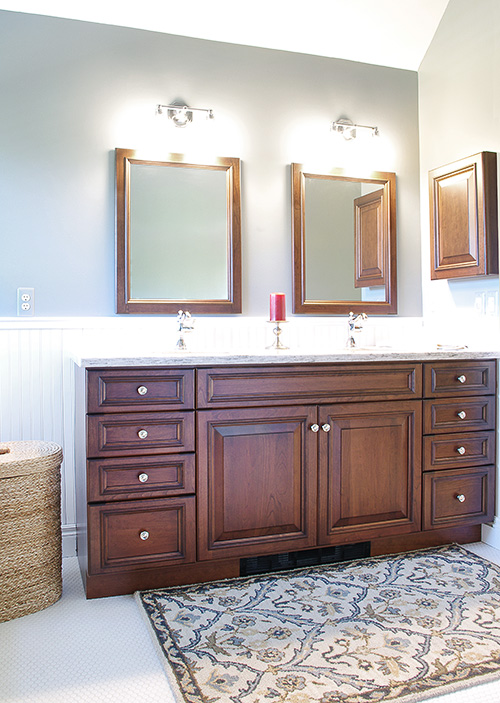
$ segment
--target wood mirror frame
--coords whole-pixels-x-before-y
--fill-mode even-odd
[[[384,172],[372,172],[367,177],[357,178],[347,175],[343,169],[334,169],[325,173],[312,173],[304,170],[302,164],[292,163],[292,225],[293,247],[293,312],[300,314],[343,314],[364,312],[371,314],[397,314],[396,233],[396,177],[394,173]],[[355,205],[353,209],[353,256],[355,263],[352,278],[353,289],[373,285],[383,285],[385,292],[383,301],[338,300],[308,299],[306,293],[306,179],[317,179],[368,184],[380,184],[381,196],[376,204],[372,200],[366,205],[373,210],[368,217],[372,223],[371,235],[368,242],[363,242],[362,224],[364,215]]]
[[[141,159],[134,150],[124,149],[116,149],[116,264],[117,268],[116,291],[116,313],[153,314],[177,313],[182,308],[192,313],[227,314],[241,313],[241,216],[240,193],[240,160],[236,158],[216,158],[211,164],[187,162],[184,156],[179,154],[170,154],[167,161]],[[177,169],[188,169],[225,172],[226,230],[223,234],[226,242],[226,279],[223,283],[228,295],[209,299],[188,299],[180,297],[132,297],[131,226],[131,169],[135,164],[158,167],[165,166]],[[202,259],[196,263],[197,250],[190,252],[188,261],[178,261],[176,265],[189,267],[197,263],[202,271],[207,262]]]

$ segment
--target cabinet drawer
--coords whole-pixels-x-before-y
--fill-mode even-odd
[[[87,419],[88,445],[89,458],[95,458],[105,456],[135,456],[145,454],[159,454],[186,451],[194,451],[194,412],[178,413],[128,413],[113,415],[89,415]]]
[[[458,468],[464,466],[473,466],[489,464],[495,462],[495,434],[492,430],[488,432],[461,433],[424,437],[424,470],[431,470],[453,468]]]
[[[470,361],[463,361],[428,363],[424,364],[424,397],[428,398],[441,396],[494,394],[496,390],[496,360],[482,362]]]
[[[295,405],[306,402],[312,403],[354,400],[403,399],[421,397],[421,365],[404,363],[380,364],[354,364],[321,365],[317,364],[285,367],[211,368],[198,370],[197,402],[199,408],[264,406],[268,405],[285,404]]]
[[[495,466],[486,466],[467,469],[461,469],[446,471],[429,472],[423,475],[423,529],[428,530],[463,524],[479,524],[493,519],[494,511]]]
[[[89,573],[102,573],[108,571],[152,567],[160,564],[187,563],[195,560],[195,497],[190,497],[121,502],[88,506],[89,533],[96,536],[89,543]]]
[[[109,500],[123,500],[137,498],[146,498],[195,493],[195,454],[176,454],[162,456],[114,459],[109,458],[92,460],[88,461],[87,486],[88,501],[93,502]]]
[[[443,399],[428,400],[424,401],[424,434],[433,434],[457,431],[469,431],[494,430],[495,425],[496,399],[493,395],[475,398]]]
[[[183,370],[163,369],[121,369],[99,370],[92,369],[87,371],[87,407],[89,413],[148,411],[192,409],[194,406],[194,369]]]

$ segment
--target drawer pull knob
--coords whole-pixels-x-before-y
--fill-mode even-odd
[[[466,498],[464,494],[458,494],[456,497],[457,500],[462,503],[465,502]]]
[[[144,439],[148,437],[148,433],[146,430],[142,429],[138,431],[138,436],[140,439]]]
[[[324,432],[329,432],[331,428],[331,425],[327,423],[326,423],[322,425],[321,428]]]
[[[463,455],[467,452],[466,451],[465,447],[461,446],[457,448],[457,452],[461,455]]]
[[[314,423],[315,424],[312,424],[310,428],[312,431],[312,432],[316,433],[318,432],[320,428],[318,424]]]
[[[146,395],[148,391],[148,388],[145,386],[139,386],[137,390],[138,394],[142,396]]]
[[[457,413],[458,417],[463,420],[464,419],[468,416],[467,415],[465,411],[461,411]]]
[[[458,376],[458,381],[463,384],[464,383],[465,383],[467,379],[465,375],[461,374],[463,375]]]
[[[139,537],[140,535],[140,539],[144,541],[148,539],[150,535],[149,536],[149,532],[144,530],[145,531],[141,531]]]
[[[143,473],[139,474],[138,478],[141,483],[144,483],[148,481],[149,477],[147,473]]]

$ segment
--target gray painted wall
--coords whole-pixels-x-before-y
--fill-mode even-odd
[[[281,290],[291,297],[291,226],[290,163],[318,164],[325,168],[348,167],[360,176],[365,168],[397,172],[399,314],[407,316],[421,315],[417,73],[325,58],[184,38],[143,31],[2,11],[0,15],[0,232],[1,243],[0,316],[15,316],[17,286],[34,286],[37,316],[101,316],[114,315],[114,148],[141,149],[164,159],[171,152],[238,157],[242,158],[243,313],[247,315],[267,315],[269,292]],[[176,130],[154,116],[155,104],[170,102],[180,97],[193,107],[211,107],[217,116],[213,123],[191,130]],[[340,142],[329,129],[331,121],[343,116],[361,124],[378,125],[381,135],[375,146]]]
[[[452,281],[430,281],[430,253],[428,175],[429,170],[482,151],[500,152],[500,92],[498,88],[500,81],[500,3],[496,0],[451,0],[419,70],[420,135],[422,220],[422,262],[425,317],[442,316],[444,312],[462,314],[466,311],[473,311],[477,293],[494,294],[498,302],[498,277],[494,276]]]

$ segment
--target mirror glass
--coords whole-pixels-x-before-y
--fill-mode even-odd
[[[294,260],[294,313],[324,313],[367,312],[383,314],[396,313],[395,174],[376,172],[365,178],[346,176],[343,171],[337,170],[324,174],[305,172],[300,164],[292,164]]]
[[[135,158],[135,151],[117,149],[117,311],[128,313],[158,313],[177,312],[181,307],[193,312],[241,312],[240,212],[239,163],[238,159],[217,159],[217,163],[208,165],[186,163],[181,155],[171,155],[169,161],[147,161]]]

